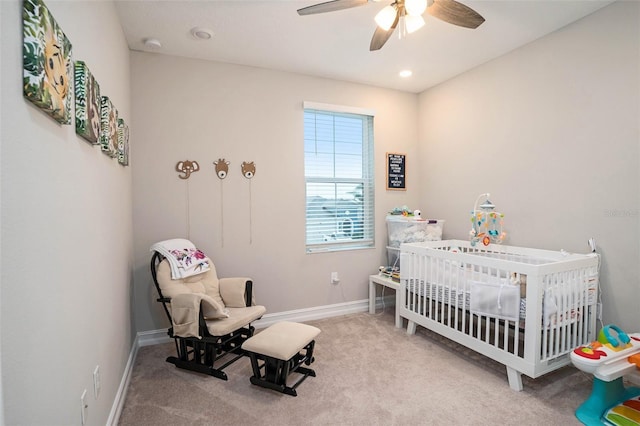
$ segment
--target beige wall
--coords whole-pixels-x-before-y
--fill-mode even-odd
[[[601,284],[605,323],[616,323],[630,331],[638,328],[637,312],[640,304],[639,198],[640,178],[640,2],[618,2],[548,36],[427,91],[419,97],[419,160],[423,166],[422,198],[429,201],[435,215],[447,219],[446,237],[467,238],[470,212],[477,195],[488,191],[500,211],[504,212],[509,244],[586,253],[588,238],[595,237],[602,255]]]
[[[160,329],[166,324],[155,298],[148,268],[148,246],[161,239],[187,235],[215,259],[220,275],[251,275],[256,281],[258,299],[273,313],[366,298],[366,276],[385,260],[385,212],[403,203],[424,210],[427,216],[446,219],[445,238],[467,238],[469,212],[478,193],[493,192],[492,199],[505,214],[510,244],[585,253],[590,236],[596,239],[602,257],[604,320],[633,328],[633,304],[638,301],[639,209],[638,30],[637,3],[619,2],[568,27],[425,92],[418,96],[359,85],[247,67],[138,53],[132,53],[132,97],[137,139],[133,150],[134,172],[135,278],[136,330]],[[356,252],[308,255],[304,253],[304,201],[301,102],[307,100],[376,109],[377,249]],[[387,150],[408,152],[409,191],[400,194],[384,190],[384,154]],[[198,160],[203,168],[185,183],[173,169],[177,160]],[[231,162],[230,176],[221,183],[214,175],[212,162],[222,156]],[[251,184],[239,174],[241,161],[256,161],[257,173]],[[343,281],[339,287],[329,285],[329,272],[338,270]]]
[[[133,52],[132,57],[132,103],[136,136],[132,149],[134,168],[134,202],[136,327],[139,331],[158,329],[166,325],[164,315],[157,303],[149,270],[150,244],[168,238],[189,237],[214,260],[220,276],[249,276],[254,279],[257,299],[271,313],[366,299],[367,295],[367,277],[385,262],[386,228],[383,216],[394,207],[405,204],[428,211],[418,200],[419,176],[415,161],[417,152],[417,95],[347,83],[255,68]],[[367,108],[375,110],[376,248],[336,253],[305,254],[304,227],[305,190],[303,164],[303,100]],[[406,192],[385,191],[385,151],[407,152],[409,173]],[[185,159],[198,161],[202,169],[187,180],[180,179],[174,169],[177,162]],[[215,176],[213,162],[223,157],[231,162],[229,176],[222,182]],[[255,161],[256,176],[250,182],[240,174],[242,161]],[[332,270],[339,273],[342,282],[337,286],[329,284]]]
[[[2,299],[1,303],[2,343],[2,381],[5,422],[10,425],[80,425],[80,395],[87,388],[88,424],[106,424],[131,348],[130,286],[131,282],[132,237],[131,168],[125,168],[76,135],[73,126],[61,126],[22,97],[22,1],[1,1],[1,164]],[[100,84],[102,92],[111,98],[125,120],[130,121],[129,53],[112,2],[60,2],[48,0],[47,5],[73,45],[73,58],[86,61]],[[100,398],[94,399],[92,374],[96,365],[100,366],[102,380]]]

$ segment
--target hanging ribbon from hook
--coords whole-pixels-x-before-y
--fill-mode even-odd
[[[251,183],[251,179],[255,176],[256,168],[254,162],[242,162],[241,167],[242,173],[245,178],[249,179],[249,225],[250,245],[252,242],[252,206]]]
[[[228,175],[228,166],[231,163],[223,158],[219,158],[218,160],[213,162],[215,169],[216,175],[220,180],[220,203],[219,201],[220,209],[220,230],[221,246],[224,247],[224,224],[223,195],[223,181]]]

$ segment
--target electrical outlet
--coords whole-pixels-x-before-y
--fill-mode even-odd
[[[338,274],[338,272],[332,272],[331,275],[331,284],[338,284],[340,281]]]
[[[597,303],[596,311],[596,316],[599,321],[602,321],[602,303]]]
[[[87,393],[86,389],[84,389],[80,399],[81,405],[81,425],[84,425],[86,421],[87,415],[88,404],[86,402],[86,393]]]
[[[99,395],[101,385],[100,376],[100,372],[99,365],[97,365],[94,370],[93,374],[94,386],[94,397],[97,399]]]

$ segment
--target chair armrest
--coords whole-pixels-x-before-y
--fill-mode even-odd
[[[221,297],[224,303],[227,307],[236,308],[251,306],[254,304],[252,292],[252,280],[245,277],[235,277],[233,278],[223,278],[219,279],[219,288]]]

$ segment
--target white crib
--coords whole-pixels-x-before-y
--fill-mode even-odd
[[[505,365],[510,387],[517,391],[522,390],[522,374],[535,378],[569,364],[571,351],[576,347],[587,344],[596,338],[596,325],[599,257],[595,254],[570,254],[563,251],[552,251],[490,244],[487,248],[480,244],[472,247],[468,241],[454,240],[401,244],[400,298],[399,315],[408,320],[408,334],[415,334],[417,324],[425,327]]]

